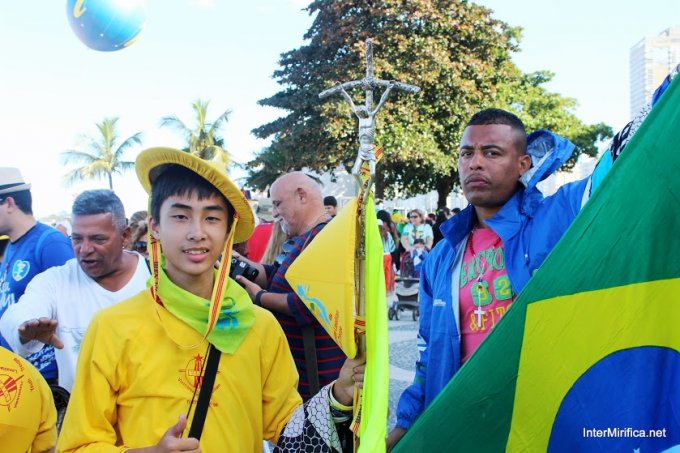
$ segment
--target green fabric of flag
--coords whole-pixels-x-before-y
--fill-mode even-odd
[[[577,218],[502,320],[408,432],[393,451],[397,453],[425,452],[578,451],[661,451],[680,445],[680,408],[680,325],[680,86],[680,77],[675,78],[638,130]]]

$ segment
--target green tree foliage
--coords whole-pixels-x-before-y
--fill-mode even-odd
[[[549,80],[550,73],[522,74],[511,61],[511,54],[519,49],[520,30],[492,17],[490,10],[470,2],[450,0],[384,0],[377,2],[362,0],[315,0],[306,9],[317,17],[305,36],[307,45],[283,54],[274,76],[284,89],[259,103],[287,110],[287,115],[255,129],[252,133],[261,138],[273,137],[272,145],[258,153],[250,164],[249,185],[263,189],[282,173],[304,167],[319,171],[332,171],[340,164],[349,170],[356,157],[358,143],[356,119],[341,96],[322,102],[317,94],[339,82],[362,79],[365,69],[365,40],[373,37],[375,76],[387,80],[395,80],[420,86],[421,92],[416,95],[393,92],[377,119],[376,138],[386,148],[383,159],[377,167],[377,196],[411,195],[437,189],[441,206],[453,188],[459,185],[457,174],[457,147],[465,122],[479,109],[493,106],[515,110],[525,119],[529,118],[528,126],[540,125],[579,141],[579,151],[595,151],[595,139],[605,137],[610,131],[599,126],[585,126],[571,112],[576,102],[547,92],[541,85]],[[357,105],[363,101],[363,93],[358,89],[352,95]],[[380,92],[375,91],[374,98],[379,100]],[[531,88],[526,94],[517,92]]]
[[[113,190],[112,174],[116,173],[120,174],[124,171],[134,169],[134,161],[123,161],[123,156],[127,150],[136,145],[141,145],[142,132],[138,132],[121,142],[116,129],[117,118],[109,118],[95,124],[101,135],[95,138],[87,136],[84,137],[85,145],[82,150],[74,149],[61,152],[63,164],[76,164],[80,165],[67,172],[64,178],[67,185],[80,181],[106,178],[108,182],[109,189]]]
[[[185,139],[185,146],[183,150],[206,160],[214,162],[227,169],[230,163],[229,153],[224,148],[224,140],[219,134],[220,130],[228,120],[231,111],[227,110],[220,115],[212,122],[208,122],[207,117],[207,113],[209,102],[198,99],[192,103],[192,109],[195,114],[195,127],[190,127],[176,116],[168,116],[161,119],[160,126],[174,128],[183,134]]]
[[[577,147],[572,157],[564,165],[562,170],[572,170],[579,156],[584,155],[594,157],[598,155],[598,144],[613,136],[613,129],[604,123],[599,123],[592,125],[584,125],[572,112],[577,106],[576,99],[563,97],[555,93],[548,92],[542,85],[552,80],[554,74],[547,71],[539,71],[527,74],[521,74],[518,70],[518,75],[511,82],[499,87],[497,100],[494,106],[512,111],[523,121],[528,131],[539,129],[548,129],[570,139]]]

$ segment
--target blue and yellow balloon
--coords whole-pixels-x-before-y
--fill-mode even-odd
[[[137,40],[146,23],[146,0],[67,0],[67,14],[70,26],[76,35],[85,45],[94,50],[107,52],[120,50],[129,46]]]

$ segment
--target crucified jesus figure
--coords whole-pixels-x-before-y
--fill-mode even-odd
[[[382,94],[379,102],[373,110],[369,110],[366,106],[356,106],[351,97],[344,88],[340,89],[341,93],[350,105],[353,111],[357,117],[359,122],[359,144],[360,142],[359,152],[353,168],[353,173],[357,173],[362,161],[367,161],[371,162],[375,161],[374,146],[375,148],[375,116],[382,107],[394,86],[393,82],[390,83]]]
[[[375,79],[373,75],[373,62],[372,43],[371,39],[366,39],[366,76],[362,79],[343,83],[319,93],[321,99],[340,92],[351,107],[359,121],[359,152],[352,170],[353,174],[360,180],[360,170],[363,161],[369,162],[370,176],[375,176],[375,116],[382,107],[393,89],[414,93],[420,90],[417,86],[410,85],[395,81],[390,81]],[[347,89],[361,88],[365,90],[366,97],[364,105],[357,107],[347,91]],[[385,88],[377,106],[373,109],[373,90]]]

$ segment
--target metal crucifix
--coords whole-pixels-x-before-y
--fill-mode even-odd
[[[322,99],[339,92],[350,105],[358,119],[359,145],[358,155],[351,172],[358,179],[360,187],[362,186],[360,179],[360,170],[363,162],[368,162],[371,180],[375,175],[375,116],[382,107],[392,90],[396,89],[412,93],[416,93],[421,89],[416,86],[394,81],[374,79],[372,40],[366,39],[366,75],[363,79],[342,83],[320,93],[318,97]],[[365,105],[357,107],[347,91],[357,87],[365,89]],[[374,90],[380,88],[385,89],[381,96],[377,106],[373,107],[373,98]]]
[[[366,236],[367,212],[372,205],[371,186],[375,177],[375,118],[387,99],[392,90],[396,89],[416,94],[421,88],[399,82],[374,79],[372,44],[371,39],[366,40],[366,75],[363,79],[343,83],[322,92],[318,95],[322,99],[339,92],[350,105],[358,120],[359,144],[358,156],[351,171],[358,184],[356,223],[357,230],[355,248],[354,274],[355,306],[356,311],[355,326],[355,338],[357,346],[357,354],[364,355],[366,351],[366,331],[368,326],[365,324],[366,302]],[[358,447],[358,425],[361,419],[361,392],[355,388],[354,403],[354,418],[351,428],[355,435],[354,449]],[[365,89],[365,104],[360,106],[356,105],[347,91],[359,87]],[[374,89],[384,89],[377,106],[373,106]],[[382,254],[382,246],[378,253]],[[376,302],[384,304],[384,300]],[[376,215],[371,211],[370,216]]]

